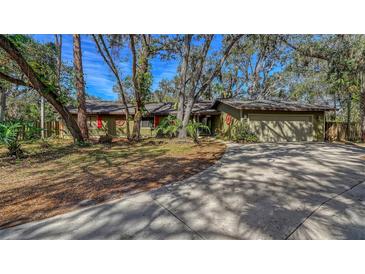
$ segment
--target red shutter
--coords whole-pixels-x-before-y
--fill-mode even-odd
[[[97,118],[97,128],[100,129],[102,128],[102,117],[98,115]]]
[[[154,127],[157,127],[158,126],[160,121],[160,117],[155,115],[154,118]]]
[[[231,124],[232,120],[232,118],[230,114],[227,114],[225,120],[226,124],[229,125]]]

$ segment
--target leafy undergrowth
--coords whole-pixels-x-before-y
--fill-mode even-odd
[[[139,143],[129,144],[122,139],[109,145],[95,144],[88,147],[79,147],[66,140],[51,140],[48,146],[38,142],[22,145],[27,155],[25,159],[13,160],[5,157],[6,153],[6,148],[0,148],[0,227],[8,227],[61,214],[85,206],[100,203],[105,201],[122,197],[127,193],[145,191],[173,182],[184,179],[208,167],[221,157],[225,149],[225,144],[212,140],[203,140],[200,145],[187,142],[183,143],[164,139],[148,139]]]

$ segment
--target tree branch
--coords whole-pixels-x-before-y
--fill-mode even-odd
[[[109,67],[115,76],[119,87],[122,98],[122,101],[125,107],[125,111],[128,118],[129,116],[129,111],[123,87],[121,78],[112,58],[106,45],[102,35],[100,34],[98,35],[100,40],[103,47],[103,50],[95,34],[91,34],[94,40],[100,54],[105,62]],[[127,131],[129,131],[129,128],[127,128]],[[129,137],[129,132],[128,135]]]
[[[307,57],[310,57],[319,59],[327,61],[329,61],[329,58],[321,53],[319,52],[314,52],[312,48],[306,49],[300,48],[287,41],[281,34],[278,38],[288,46],[301,54]]]
[[[138,89],[137,74],[137,56],[135,45],[134,35],[132,34],[130,34],[130,44],[132,55],[132,78],[135,89]]]
[[[197,88],[199,80],[201,80],[201,76],[203,71],[204,63],[206,60],[207,55],[210,48],[211,43],[213,39],[214,35],[209,35],[206,39],[203,46],[201,51],[198,57],[197,67],[196,71],[198,71],[195,73],[196,75],[193,80],[193,86],[191,90],[191,93],[194,94]]]
[[[234,45],[243,35],[236,35],[232,40],[228,46],[226,48],[221,59],[214,69],[212,74],[210,76],[205,82],[196,94],[195,97],[196,98],[203,92],[204,92],[206,88],[210,85],[213,80],[218,74],[223,66],[230,53],[231,50]]]
[[[34,88],[33,87],[30,83],[27,83],[19,79],[14,78],[5,74],[1,72],[0,73],[0,78],[4,80],[12,83],[12,84],[28,87]]]
[[[55,90],[54,86],[45,84],[42,81],[17,48],[5,35],[0,34],[0,46],[8,55],[19,67],[24,74],[28,79],[31,84],[32,88],[38,91],[59,113],[65,121],[66,124],[72,135],[76,140],[80,141],[84,140],[79,127],[75,120],[67,108],[60,100]]]

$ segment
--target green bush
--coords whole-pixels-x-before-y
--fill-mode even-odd
[[[22,124],[19,122],[2,122],[4,123],[0,123],[0,143],[6,146],[8,150],[8,155],[17,158],[21,156],[22,156],[23,152],[21,149],[21,145],[19,141],[19,134],[22,128]]]
[[[20,122],[20,123],[23,127],[24,131],[23,132],[23,140],[29,141],[36,140],[40,139],[42,130],[41,128],[37,127],[35,123],[33,122]]]
[[[178,132],[179,129],[181,125],[181,121],[179,120],[174,116],[169,115],[159,123],[159,124],[156,128],[156,136],[159,137],[168,137],[172,138],[177,136]]]
[[[198,143],[198,136],[199,130],[205,130],[209,132],[210,134],[210,128],[207,126],[199,122],[191,121],[189,121],[189,122],[186,129],[188,134],[194,141],[194,142]]]
[[[236,123],[232,126],[231,139],[236,142],[253,143],[257,142],[259,141],[258,137],[254,133],[250,131],[249,126],[245,121],[241,121]]]

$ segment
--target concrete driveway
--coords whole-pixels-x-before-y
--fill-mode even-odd
[[[365,149],[349,145],[343,145],[319,143],[276,144],[230,145],[222,159],[214,166],[182,182],[178,182],[151,192],[136,194],[120,200],[80,210],[38,222],[31,223],[0,231],[0,239],[365,239],[365,157]]]

